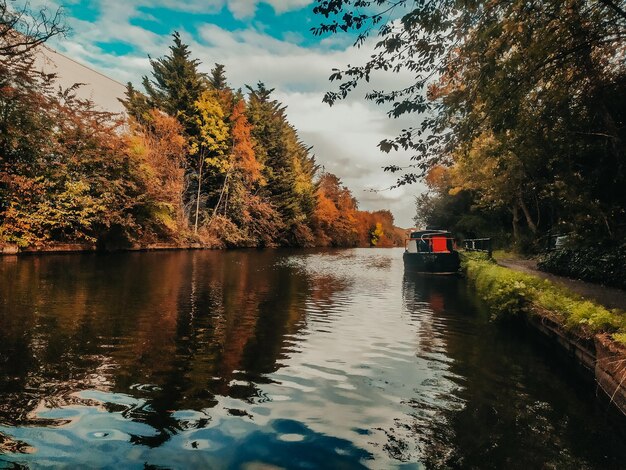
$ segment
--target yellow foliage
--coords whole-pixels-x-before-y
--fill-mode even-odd
[[[209,153],[215,155],[224,155],[228,147],[228,127],[224,120],[224,112],[218,100],[215,91],[205,91],[200,98],[195,104],[198,114],[196,121],[199,131],[199,136],[198,141],[192,143],[192,152],[195,153],[203,148]]]
[[[371,233],[371,245],[376,246],[384,235],[384,232],[382,224],[383,223],[377,222],[374,229]]]

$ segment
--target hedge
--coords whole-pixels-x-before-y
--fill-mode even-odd
[[[538,266],[541,270],[555,274],[614,287],[626,289],[626,245],[614,248],[591,247],[576,249],[563,249],[554,251],[546,255],[539,261]]]

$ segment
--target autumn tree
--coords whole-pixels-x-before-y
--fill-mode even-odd
[[[31,94],[27,103],[19,105],[29,109],[29,126],[23,136],[14,128],[9,127],[5,138],[19,144],[2,156],[2,169],[0,177],[4,183],[3,198],[5,206],[0,223],[0,238],[5,242],[21,246],[44,245],[53,242],[74,242],[99,243],[104,247],[128,245],[142,236],[141,214],[147,201],[145,183],[137,161],[128,157],[126,144],[120,133],[120,123],[111,114],[95,111],[90,103],[76,98],[71,89],[59,95],[46,94],[44,89],[40,89],[41,95]],[[10,99],[12,106],[25,97],[13,95]],[[24,116],[19,116],[20,125],[25,123]]]
[[[189,154],[197,158],[196,189],[194,216],[194,229],[197,233],[199,219],[201,195],[204,187],[207,191],[205,205],[213,208],[211,215],[215,215],[222,200],[231,166],[227,153],[228,149],[228,127],[224,120],[224,113],[217,98],[216,91],[204,91],[200,97],[195,103],[196,113],[196,137],[191,138],[191,148]]]
[[[233,167],[225,203],[224,210],[239,227],[248,244],[255,246],[267,246],[275,243],[284,227],[280,215],[265,194],[264,188],[267,183],[263,175],[263,166],[256,157],[254,141],[252,137],[252,126],[248,120],[246,103],[242,96],[238,96],[230,118],[232,145],[232,163]]]
[[[133,157],[139,160],[145,183],[147,200],[144,217],[146,226],[158,235],[170,238],[176,238],[185,232],[187,224],[184,208],[183,191],[185,182],[184,169],[187,141],[182,135],[183,129],[179,122],[174,118],[160,111],[154,109],[150,111],[149,124],[142,124],[135,121],[131,121],[131,131],[127,137],[129,149]]]
[[[221,143],[225,138],[223,129],[212,129],[223,116],[223,112],[212,95],[207,95],[208,89],[207,77],[198,70],[200,62],[192,58],[188,45],[183,43],[179,33],[172,34],[173,42],[169,49],[169,54],[159,59],[150,59],[152,70],[151,77],[144,76],[142,81],[145,93],[136,90],[130,82],[127,87],[126,96],[122,101],[130,116],[140,123],[150,125],[150,121],[155,115],[152,110],[157,109],[177,119],[182,127],[183,134],[187,140],[187,149],[184,167],[187,184],[183,189],[182,198],[196,232],[200,215],[200,202],[203,191],[203,173],[206,161],[219,145],[215,143],[216,137]],[[213,114],[221,116],[217,120]]]
[[[324,171],[320,176],[317,185],[317,202],[312,220],[315,236],[319,244],[331,246],[356,246],[358,242],[357,212],[358,205],[350,190],[346,187],[336,175]]]

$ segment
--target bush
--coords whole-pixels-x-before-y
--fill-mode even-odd
[[[565,249],[554,251],[544,256],[537,264],[540,270],[568,277],[602,284],[619,288],[626,289],[626,244],[616,248],[594,247],[575,249]]]

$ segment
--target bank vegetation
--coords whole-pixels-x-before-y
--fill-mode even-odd
[[[404,232],[396,228],[390,211],[359,211],[357,199],[338,177],[319,168],[311,149],[299,138],[297,129],[287,120],[286,108],[263,82],[239,91],[229,87],[224,67],[217,63],[208,74],[176,32],[171,45],[161,58],[151,60],[152,73],[143,79],[141,91],[129,83],[124,101],[126,115],[115,115],[96,108],[92,102],[79,98],[78,85],[60,90],[53,75],[42,72],[34,56],[45,41],[66,31],[59,15],[30,10],[26,2],[20,10],[16,2],[0,1],[0,250],[52,249],[58,243],[115,250],[150,246],[253,247],[290,246],[392,246],[402,244]]]

